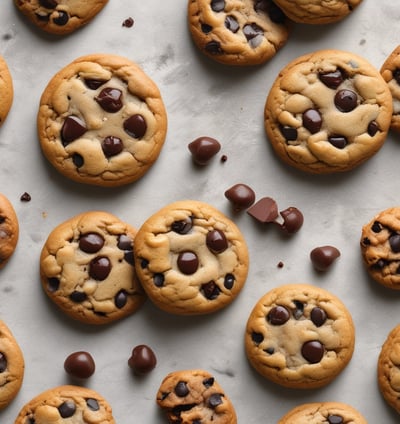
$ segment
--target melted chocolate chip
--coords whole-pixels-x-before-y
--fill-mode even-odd
[[[312,322],[318,327],[320,327],[325,323],[327,319],[327,315],[325,311],[322,308],[318,307],[314,307],[311,312],[310,317]]]
[[[100,235],[96,233],[88,233],[81,235],[81,236],[79,240],[79,248],[83,251],[87,253],[95,253],[99,251],[103,247],[105,242],[104,238]]]
[[[115,113],[119,111],[123,107],[122,96],[122,91],[118,89],[110,87],[105,87],[95,99],[97,103],[101,106],[101,108],[107,112],[111,113]]]
[[[379,126],[377,122],[375,121],[371,121],[368,126],[367,130],[369,135],[372,137],[376,135],[376,134],[379,130]]]
[[[231,32],[235,33],[239,30],[240,26],[237,20],[234,16],[230,15],[228,15],[225,20],[225,27],[231,31]]]
[[[344,424],[344,420],[342,416],[331,414],[333,415],[328,415],[327,419],[329,424]]]
[[[87,400],[86,398],[86,404],[89,409],[93,411],[98,411],[100,408],[100,406],[97,400],[92,398],[88,398]]]
[[[354,91],[346,89],[342,89],[344,90],[339,90],[336,94],[334,98],[334,103],[338,110],[342,112],[347,113],[353,110],[357,107],[358,103],[358,100],[357,95]]]
[[[228,243],[225,235],[222,231],[218,230],[212,230],[214,231],[209,231],[206,237],[206,244],[209,250],[213,252],[218,254],[223,252],[224,251],[228,248]]]
[[[8,362],[7,363],[7,359],[4,353],[0,352],[0,373],[2,373],[6,371]]]
[[[83,157],[79,154],[75,153],[72,157],[72,160],[75,166],[78,168],[82,167],[84,163],[84,161]]]
[[[107,82],[108,81],[103,80],[93,79],[84,79],[84,82],[87,87],[92,90],[96,90],[97,89],[101,86]]]
[[[70,143],[79,138],[87,131],[87,128],[85,122],[77,116],[71,115],[66,118],[61,129],[61,136],[62,144],[65,146]]]
[[[77,291],[73,291],[69,296],[69,297],[72,301],[76,303],[80,303],[84,302],[87,298],[87,294],[83,292]]]
[[[130,136],[134,138],[139,139],[143,138],[147,130],[147,124],[144,117],[143,116],[139,114],[135,114],[125,120],[123,124],[123,127],[126,133]]]
[[[213,40],[206,44],[204,48],[205,48],[206,52],[211,53],[209,54],[216,55],[223,54],[223,50],[222,50],[220,42]]]
[[[189,233],[193,226],[193,221],[192,217],[187,217],[186,219],[173,222],[171,226],[172,231],[182,235],[185,234]]]
[[[199,261],[197,256],[194,252],[188,251],[184,251],[186,252],[182,252],[178,255],[177,264],[177,265],[180,271],[184,274],[189,275],[194,274],[197,270],[199,265]]]
[[[293,141],[297,140],[298,134],[298,132],[296,128],[285,125],[281,125],[279,128],[281,133],[287,142],[288,141]]]
[[[286,232],[286,233],[291,234],[295,233],[300,230],[303,224],[304,220],[303,214],[300,210],[295,207],[290,207],[280,212],[280,214],[284,221],[280,228]]]
[[[68,418],[72,417],[75,414],[76,410],[76,404],[72,401],[66,401],[62,403],[58,408],[59,413],[62,418]]]
[[[193,161],[199,165],[206,165],[211,159],[213,157],[220,151],[221,147],[220,143],[216,139],[206,136],[202,136],[189,143],[188,147],[190,152],[192,155]]]
[[[115,296],[114,301],[115,305],[118,309],[122,309],[127,303],[128,299],[128,294],[125,289],[124,291],[122,288]]]
[[[262,43],[264,33],[263,29],[253,22],[252,24],[248,24],[243,27],[243,32],[245,36],[251,47],[255,48],[256,47]]]
[[[120,138],[113,136],[107,136],[102,142],[102,150],[106,157],[110,157],[115,156],[122,152],[124,147],[122,140]]]
[[[257,345],[259,345],[264,340],[264,336],[260,333],[256,332],[252,332],[251,337],[252,341]]]
[[[89,275],[94,279],[100,281],[102,281],[106,279],[111,271],[111,264],[110,260],[106,257],[102,256],[100,256],[95,258],[90,262],[89,271]]]
[[[179,397],[184,397],[188,395],[189,393],[189,389],[186,382],[182,381],[181,381],[177,383],[174,390],[175,394]]]
[[[50,9],[55,9],[57,7],[58,3],[56,0],[39,0],[40,7],[41,6]]]
[[[233,287],[235,280],[235,279],[234,275],[230,274],[227,274],[224,279],[224,287],[229,290],[231,290]]]
[[[214,409],[223,403],[223,395],[218,393],[214,393],[208,398],[208,402],[207,402],[210,408]]]
[[[389,237],[389,242],[392,252],[397,253],[399,253],[400,251],[400,235],[398,234],[394,234]]]
[[[345,136],[336,135],[334,136],[330,136],[328,139],[329,142],[335,147],[339,149],[343,149],[347,146],[348,142]]]
[[[87,352],[83,351],[79,351],[71,354],[65,359],[64,364],[64,368],[67,373],[72,376],[78,378],[82,379],[86,379],[93,375],[95,371],[95,363],[93,357]]]
[[[50,292],[54,292],[58,290],[60,285],[60,281],[59,279],[55,277],[50,277],[52,278],[48,278],[47,283],[47,288]]]
[[[224,10],[225,6],[225,0],[211,0],[211,9],[215,12],[220,12]]]
[[[319,79],[328,87],[332,89],[336,89],[343,81],[344,80],[344,76],[341,70],[337,69],[336,71],[324,73],[319,73]]]
[[[155,286],[157,287],[161,287],[165,284],[164,283],[165,278],[163,274],[159,273],[158,273],[154,275],[153,280]]]
[[[250,207],[254,203],[256,198],[255,193],[252,188],[247,185],[243,184],[236,184],[227,190],[226,190],[224,194],[227,199],[232,203],[233,208],[237,211],[245,209]]]
[[[307,109],[303,114],[303,125],[307,130],[311,132],[311,134],[314,134],[320,131],[322,124],[322,118],[319,112],[315,109]]]
[[[211,281],[201,286],[201,291],[205,297],[209,300],[213,300],[217,298],[220,294],[220,290],[218,286],[216,285],[214,281]]]
[[[267,321],[272,325],[282,325],[286,323],[289,319],[290,318],[290,314],[288,310],[283,306],[279,306],[279,305],[272,308],[267,315]]]
[[[53,17],[53,21],[56,25],[60,26],[64,26],[68,23],[69,19],[69,16],[67,12],[63,11],[58,11],[58,16],[54,18]]]
[[[318,363],[321,361],[324,355],[325,350],[323,345],[318,341],[308,341],[303,344],[301,351],[302,355],[308,362],[313,364]]]
[[[143,375],[148,373],[154,369],[157,363],[156,356],[151,348],[146,345],[137,345],[132,351],[131,357],[129,358],[128,363],[129,367],[133,370],[134,374]]]

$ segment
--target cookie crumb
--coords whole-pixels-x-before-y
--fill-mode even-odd
[[[123,27],[131,28],[134,25],[134,21],[132,17],[129,17],[125,19],[122,24]]]
[[[31,199],[31,197],[29,193],[25,192],[21,195],[20,200],[23,202],[29,202]]]
[[[221,157],[220,161],[223,163],[225,163],[228,159],[227,155],[223,154]]]

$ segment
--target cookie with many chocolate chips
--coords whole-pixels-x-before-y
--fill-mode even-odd
[[[267,293],[257,302],[248,319],[245,335],[245,349],[250,363],[261,375],[278,384],[285,387],[305,389],[322,387],[331,382],[348,364],[353,354],[355,339],[355,329],[351,315],[341,300],[326,290],[307,284],[288,284],[273,289]]]
[[[107,4],[108,0],[13,0],[16,6],[34,25],[49,33],[60,35],[68,34],[76,30],[91,21],[103,8]]]
[[[19,222],[14,207],[6,196],[0,193],[0,269],[4,267],[7,263],[13,254],[16,248],[18,242],[19,234]]]
[[[67,423],[76,424],[115,424],[111,407],[107,400],[94,390],[79,386],[69,385],[63,385],[45,391],[32,399],[22,407],[16,419],[14,424],[40,424],[44,423],[61,424]]]
[[[304,171],[316,174],[324,174],[351,170],[373,156],[382,146],[389,130],[392,113],[392,96],[386,83],[378,71],[364,59],[352,53],[335,50],[322,50],[299,57],[288,64],[278,75],[267,97],[264,113],[265,127],[268,138],[277,155],[287,164]]]
[[[289,21],[272,0],[244,0],[239,2],[234,0],[188,0],[188,18],[190,31],[195,44],[204,54],[218,62],[230,65],[254,65],[263,63],[272,58],[288,39],[290,31]]]
[[[135,241],[135,260],[137,274],[150,299],[161,309],[174,314],[189,315],[210,313],[225,307],[235,299],[243,288],[248,273],[248,249],[243,236],[237,226],[228,218],[215,208],[203,202],[190,200],[176,202],[166,206],[147,219],[138,231]]]
[[[236,413],[232,403],[214,377],[207,371],[199,369],[193,370],[185,370],[172,372],[165,377],[160,386],[156,397],[157,403],[166,413],[170,423],[205,423],[226,424],[236,424],[237,420]]]
[[[43,247],[40,258],[40,272],[43,289],[52,301],[71,317],[80,321],[91,324],[105,324],[122,318],[135,312],[143,303],[146,297],[136,277],[133,256],[133,246],[136,230],[129,225],[110,213],[99,211],[89,211],[73,217],[59,225],[50,233]]]
[[[12,77],[7,64],[4,58],[0,55],[0,100],[1,98],[0,105],[0,126],[2,125],[6,118],[12,105],[14,92],[13,89],[13,84]]]
[[[158,88],[139,66],[127,59],[119,56],[103,54],[85,56],[77,59],[58,72],[49,82],[42,95],[37,119],[39,137],[43,153],[52,165],[63,175],[78,182],[101,186],[119,186],[135,181],[145,174],[158,157],[166,137],[167,125],[167,114]]]

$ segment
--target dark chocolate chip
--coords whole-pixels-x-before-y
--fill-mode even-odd
[[[205,165],[220,151],[221,147],[220,143],[216,139],[206,136],[202,136],[189,143],[188,148],[192,155],[193,161],[199,165]]]
[[[97,400],[93,398],[89,398],[85,400],[88,408],[93,411],[98,411],[100,408],[100,406]]]
[[[371,267],[372,269],[380,271],[381,270],[387,265],[387,261],[384,260],[384,259],[380,259],[374,263]]]
[[[278,306],[273,307],[268,313],[266,318],[268,322],[272,325],[282,325],[286,323],[289,319],[290,318],[290,314],[286,307],[278,305]]]
[[[107,112],[111,113],[115,113],[119,111],[123,106],[122,95],[122,91],[116,88],[106,87],[99,94],[95,99],[97,103],[101,106],[101,108]]]
[[[331,414],[333,415],[328,415],[327,419],[329,424],[344,424],[344,420],[342,416]]]
[[[122,309],[127,303],[128,299],[128,293],[124,290],[120,290],[115,296],[114,302],[116,306],[118,309]]]
[[[55,9],[57,7],[58,3],[58,1],[54,0],[39,0],[40,7],[41,6],[50,9]]]
[[[358,100],[357,95],[354,91],[346,89],[342,89],[344,90],[339,90],[336,94],[334,98],[334,103],[338,110],[342,112],[347,113],[353,110],[357,107],[358,103]]]
[[[180,271],[184,274],[189,275],[194,274],[197,270],[199,265],[199,261],[197,256],[194,252],[188,251],[184,251],[186,252],[181,252],[178,256],[177,261],[177,265]]]
[[[83,351],[79,351],[71,354],[65,359],[64,364],[64,368],[67,373],[72,376],[78,378],[82,379],[86,379],[93,375],[95,371],[95,363],[93,357],[87,352]]]
[[[58,278],[54,277],[49,277],[47,281],[47,288],[50,292],[54,292],[58,290],[60,285],[60,281]]]
[[[400,235],[398,234],[394,234],[389,237],[389,242],[391,249],[394,253],[399,253],[400,251]]]
[[[64,26],[68,23],[69,19],[69,16],[67,12],[63,11],[57,11],[58,15],[57,17],[53,18],[53,22],[57,25],[60,26]]]
[[[400,69],[398,68],[393,71],[393,77],[400,86]]]
[[[8,362],[7,363],[7,359],[4,353],[0,352],[0,373],[2,373],[6,371]]]
[[[62,403],[58,408],[59,413],[62,418],[68,418],[72,417],[75,414],[76,410],[76,404],[72,401],[66,401]]]
[[[272,355],[275,351],[276,350],[272,347],[267,347],[269,348],[264,349],[264,353],[265,352],[270,355]]]
[[[235,33],[239,30],[240,26],[237,20],[234,16],[230,15],[227,15],[225,21],[225,27],[231,31],[231,32]]]
[[[321,361],[324,355],[325,351],[324,346],[318,341],[308,341],[303,344],[301,351],[302,355],[308,362],[313,364],[318,363]]]
[[[333,146],[339,149],[343,149],[347,146],[348,142],[345,136],[335,135],[329,137],[328,140]]]
[[[201,24],[201,29],[204,34],[207,34],[211,32],[213,28],[212,26],[204,23]]]
[[[141,268],[144,269],[148,267],[149,261],[146,259],[142,258],[140,264]]]
[[[382,231],[382,226],[378,221],[374,221],[373,225],[371,226],[371,230],[375,233],[380,233],[378,232]]]
[[[134,25],[134,19],[131,17],[129,17],[125,19],[122,24],[123,27],[130,28]]]
[[[106,157],[110,157],[115,156],[122,152],[124,147],[122,140],[120,138],[113,136],[107,136],[102,142],[102,148],[103,152]]]
[[[96,90],[97,89],[101,86],[107,82],[108,81],[103,80],[93,79],[84,79],[84,82],[87,87],[92,90]]]
[[[224,195],[232,204],[233,208],[237,211],[245,209],[250,207],[255,201],[255,193],[252,188],[245,184],[238,183],[240,184],[236,184],[225,191]]]
[[[201,291],[205,297],[209,300],[213,300],[217,298],[220,294],[220,290],[218,286],[216,285],[214,281],[211,281],[201,286]]]
[[[79,240],[79,248],[83,251],[87,253],[95,253],[102,249],[104,245],[105,241],[103,237],[99,234],[95,233],[88,233],[81,235],[81,236]]]
[[[229,290],[231,290],[234,284],[235,280],[235,278],[233,274],[227,274],[224,278],[224,287]]]
[[[87,298],[87,294],[84,292],[77,291],[73,291],[69,296],[69,297],[72,301],[76,303],[80,303],[84,302]]]
[[[86,123],[80,118],[76,116],[72,115],[66,118],[61,129],[61,136],[62,144],[65,146],[70,143],[79,138],[87,131]]]
[[[300,230],[303,224],[304,220],[303,214],[300,210],[295,207],[290,207],[280,212],[280,214],[284,221],[280,228],[288,234],[293,234]]]
[[[171,226],[172,231],[182,235],[185,234],[189,233],[193,226],[193,221],[192,217],[187,217],[186,219],[177,221],[174,221]]]
[[[255,48],[256,47],[261,44],[261,43],[263,39],[264,31],[261,27],[254,23],[250,24],[248,24],[243,27],[243,32],[245,36],[251,47]]]
[[[371,245],[371,242],[369,238],[368,237],[364,237],[366,238],[363,238],[362,243],[363,245],[367,246]]]
[[[327,316],[326,311],[319,307],[314,307],[311,312],[310,317],[312,322],[318,327],[322,326],[326,321],[327,320]]]
[[[220,12],[224,10],[225,6],[225,0],[211,0],[211,9],[215,12]]]
[[[257,345],[259,345],[264,340],[264,336],[260,333],[256,332],[252,332],[251,337],[252,341]]]
[[[106,279],[111,271],[111,264],[110,260],[106,257],[102,256],[98,256],[91,261],[89,267],[89,275],[94,279],[100,281],[102,281]]]
[[[31,199],[31,197],[29,193],[25,192],[21,195],[20,200],[24,202],[29,202]]]
[[[222,50],[220,42],[213,40],[209,42],[204,47],[207,52],[213,55],[216,55],[223,54],[223,50]]]
[[[210,407],[210,408],[214,409],[223,403],[223,396],[222,394],[214,393],[208,399],[208,404]]]
[[[287,142],[288,141],[293,141],[297,140],[298,134],[298,132],[296,128],[285,125],[281,125],[279,128],[281,133]]]
[[[296,320],[300,319],[303,316],[304,312],[304,306],[303,302],[302,302],[295,300],[293,302],[295,306],[295,308],[293,312],[293,315]]]
[[[344,76],[341,70],[337,69],[336,71],[324,73],[319,73],[319,79],[328,87],[332,89],[336,89],[343,81],[344,80]]]
[[[179,397],[184,397],[188,395],[189,393],[189,389],[186,382],[182,381],[181,381],[177,383],[174,390],[175,394]]]
[[[225,235],[223,231],[217,230],[212,230],[207,233],[206,240],[206,244],[209,250],[213,252],[218,254],[224,252],[228,247],[228,243]]]
[[[313,265],[316,270],[321,271],[326,271],[340,255],[340,251],[333,246],[320,246],[322,247],[317,247],[313,249],[310,253],[310,258]]]
[[[320,113],[315,109],[307,109],[303,114],[303,125],[307,130],[311,132],[311,134],[314,134],[320,131],[322,124],[322,119]]]
[[[82,156],[79,154],[75,153],[74,155],[73,153],[72,160],[73,162],[76,167],[79,168],[83,166],[84,162],[83,156]]]
[[[135,114],[125,120],[123,124],[123,127],[126,133],[130,136],[137,139],[142,139],[145,134],[147,130],[147,124],[144,117],[143,116],[139,114]]]
[[[118,237],[117,246],[120,250],[126,251],[130,251],[133,250],[133,241],[131,237],[125,234],[122,234]]]
[[[367,130],[369,135],[372,137],[376,135],[376,134],[379,130],[380,129],[378,123],[375,121],[371,121],[368,126]]]
[[[159,273],[158,273],[154,275],[153,280],[155,286],[158,287],[162,287],[164,284],[165,278],[163,274]]]
[[[156,366],[157,362],[156,355],[150,347],[146,345],[139,345],[133,348],[131,356],[128,361],[128,364],[135,374],[142,375],[146,374],[153,370]]]
[[[209,388],[213,386],[215,381],[214,377],[210,377],[203,380],[203,385],[207,388]]]

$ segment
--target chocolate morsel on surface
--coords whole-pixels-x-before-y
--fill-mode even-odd
[[[308,341],[303,344],[301,351],[302,355],[308,362],[313,364],[318,363],[322,360],[325,350],[323,345],[318,341]]]
[[[24,202],[29,202],[31,199],[31,197],[29,193],[25,192],[21,195],[20,200]]]
[[[284,125],[281,125],[279,128],[281,133],[287,142],[288,141],[293,141],[297,140],[298,134],[298,132],[296,128]]]
[[[84,302],[87,298],[87,294],[85,292],[81,292],[76,290],[69,295],[69,297],[72,301],[76,303],[80,303]]]
[[[62,418],[67,418],[71,417],[75,414],[76,410],[76,406],[74,402],[72,401],[66,401],[62,403],[58,408],[59,413]]]
[[[216,139],[206,136],[202,136],[189,143],[188,147],[191,154],[194,162],[199,165],[205,165],[220,151],[221,147],[220,143]]]
[[[121,234],[118,238],[117,247],[121,250],[125,251],[129,251],[133,249],[133,242],[132,238],[125,234]]]
[[[105,242],[104,238],[100,235],[96,233],[86,233],[81,236],[79,240],[79,248],[83,251],[87,253],[95,253],[99,251],[103,247]]]
[[[61,131],[61,136],[62,144],[65,146],[70,143],[79,138],[87,131],[87,128],[85,122],[77,116],[71,115],[66,118],[63,124]]]
[[[224,195],[232,204],[234,209],[237,211],[245,209],[249,207],[254,204],[255,200],[255,193],[249,185],[239,183],[234,185],[225,191]]]
[[[124,147],[122,140],[120,138],[112,136],[107,136],[102,142],[102,148],[103,152],[106,157],[110,157],[115,156],[122,152]]]
[[[89,271],[89,275],[94,279],[100,281],[105,280],[108,276],[111,270],[111,265],[110,261],[107,257],[101,256],[95,258],[90,262]]]
[[[205,297],[209,300],[213,300],[217,298],[220,294],[220,290],[218,286],[216,285],[214,281],[211,281],[201,286],[201,291]]]
[[[314,307],[311,312],[310,317],[312,322],[318,327],[322,326],[326,321],[327,319],[327,315],[325,311],[321,308],[317,307]]]
[[[272,325],[282,325],[286,323],[289,319],[290,318],[290,314],[288,310],[283,306],[278,305],[272,308],[267,315],[266,320]]]
[[[208,402],[207,402],[210,407],[210,408],[215,409],[215,408],[223,403],[222,396],[222,395],[218,393],[214,393],[209,397]]]
[[[303,126],[312,134],[314,134],[320,131],[322,124],[322,118],[319,112],[315,109],[307,109],[303,114]]]
[[[128,294],[125,290],[121,290],[115,295],[114,302],[115,304],[118,309],[122,309],[127,303],[128,299]]]
[[[95,101],[99,104],[104,111],[111,113],[115,113],[119,111],[123,106],[122,95],[122,91],[118,89],[110,87],[106,87],[101,91],[97,97],[95,97]]]
[[[153,351],[149,346],[143,344],[137,346],[133,348],[131,356],[128,361],[128,366],[132,369],[134,373],[139,375],[143,375],[148,373],[154,369],[157,363],[156,356]]]
[[[377,122],[375,121],[371,121],[368,126],[368,130],[367,128],[368,134],[372,137],[376,135],[376,134],[379,130],[379,126]]]
[[[332,89],[336,89],[344,80],[344,76],[341,70],[337,69],[336,71],[325,73],[320,73],[319,75],[319,79],[328,87]]]
[[[147,124],[143,116],[139,114],[135,114],[125,120],[123,124],[123,127],[126,133],[130,136],[137,139],[141,139],[145,134],[147,130]]]
[[[336,135],[338,136],[330,136],[328,139],[329,142],[335,147],[339,149],[343,149],[347,146],[348,142],[346,138],[347,137]]]
[[[182,252],[178,255],[177,264],[178,267],[180,271],[184,274],[189,275],[194,274],[197,270],[199,265],[199,261],[197,256],[194,252],[188,251],[186,252]]]
[[[0,373],[2,373],[6,371],[8,362],[7,363],[7,359],[5,355],[6,354],[4,354],[0,352]]]
[[[325,271],[330,268],[332,264],[340,255],[340,251],[336,248],[332,246],[326,245],[328,246],[323,246],[314,248],[310,253],[310,257],[313,267],[318,271]]]
[[[275,221],[278,216],[278,211],[277,204],[275,200],[269,197],[264,197],[251,206],[247,211],[248,214],[258,221],[262,223],[266,223]]]
[[[357,107],[358,103],[358,100],[357,95],[354,91],[346,89],[342,89],[344,90],[339,90],[336,94],[334,98],[334,103],[338,110],[342,112],[347,113],[353,110]]]
[[[233,274],[227,274],[224,279],[224,287],[229,290],[232,289],[233,286],[235,281],[235,278]]]
[[[189,389],[186,382],[182,381],[181,381],[177,383],[174,390],[175,394],[179,397],[184,397],[188,395],[189,393]]]
[[[84,379],[88,378],[94,374],[95,370],[95,363],[93,357],[87,352],[83,351],[79,351],[70,354],[64,361],[64,368],[67,373],[72,376],[77,378]]]
[[[129,17],[125,19],[122,24],[123,27],[131,28],[133,26],[134,22],[133,18],[131,17]]]
[[[304,220],[303,215],[300,210],[295,207],[290,207],[280,212],[280,214],[284,221],[280,228],[286,232],[286,233],[291,234],[296,233],[302,227]]]
[[[89,409],[93,411],[98,411],[100,408],[99,404],[97,400],[92,398],[88,398],[87,400],[86,398],[86,404]]]
[[[56,25],[63,26],[67,24],[69,20],[69,16],[67,12],[63,11],[57,11],[58,15],[57,17],[53,18],[53,21]]]
[[[209,231],[206,237],[206,244],[210,251],[211,251],[218,254],[218,253],[222,253],[224,251],[228,248],[228,243],[225,235],[222,231],[218,230],[211,230],[213,231]]]

